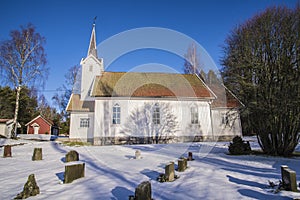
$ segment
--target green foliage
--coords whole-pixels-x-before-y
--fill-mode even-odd
[[[295,9],[291,9],[284,7],[274,7],[268,9],[235,28],[227,39],[224,48],[224,57],[222,61],[223,67],[223,77],[225,85],[236,94],[241,101],[245,104],[245,109],[241,114],[242,127],[244,133],[257,133],[259,144],[264,152],[271,155],[278,155],[287,156],[291,155],[299,141],[300,123],[300,51],[300,6],[298,5]]]
[[[231,142],[228,149],[230,154],[235,155],[243,155],[250,154],[251,152],[251,148],[249,142],[247,142],[243,141],[241,137],[239,136],[235,136],[233,139],[232,144]]]
[[[12,119],[14,115],[15,99],[15,92],[10,89],[12,88],[8,87],[1,87],[0,85],[0,118],[11,119]]]
[[[23,88],[21,91],[20,100],[19,115],[19,119],[18,121],[22,127],[20,130],[20,133],[26,133],[26,129],[25,124],[30,121],[33,117],[37,116],[37,97],[27,88]],[[0,85],[0,118],[4,118],[11,119],[14,117],[16,93],[16,91],[11,89],[10,87],[1,87]]]

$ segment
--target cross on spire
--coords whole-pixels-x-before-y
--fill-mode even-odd
[[[97,17],[96,15],[93,20],[93,26],[95,26],[96,21]]]

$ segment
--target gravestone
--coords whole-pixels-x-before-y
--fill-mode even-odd
[[[68,162],[79,161],[79,156],[78,152],[74,151],[76,150],[72,150],[68,152],[65,157],[65,162]]]
[[[194,160],[192,152],[188,152],[188,161],[193,161]]]
[[[296,172],[288,168],[288,166],[284,165],[282,165],[281,168],[282,181],[283,187],[284,189],[290,191],[297,192],[297,187],[296,176]]]
[[[11,146],[12,145],[5,145],[4,148],[3,157],[12,157]]]
[[[141,159],[141,154],[140,150],[136,150],[135,153],[135,159]]]
[[[186,170],[187,168],[187,158],[183,157],[182,159],[184,160],[184,166]]]
[[[186,168],[187,170],[187,159],[183,157],[179,159],[178,162],[178,171],[181,172],[185,171]]]
[[[173,181],[174,181],[175,177],[174,162],[172,162],[168,163],[165,167],[165,175],[166,181],[170,182]]]
[[[33,156],[32,157],[32,161],[35,161],[42,160],[42,148],[34,148]]]
[[[137,186],[136,190],[135,191],[135,195],[134,200],[151,200],[152,193],[151,190],[151,183],[149,181],[145,181],[143,182]]]
[[[85,173],[85,163],[81,162],[71,162],[65,165],[64,182],[65,183],[70,183],[75,180],[80,178],[84,177]]]
[[[31,196],[35,196],[40,193],[39,188],[36,182],[34,174],[30,174],[32,175],[29,175],[28,179],[23,188],[23,191],[16,196],[15,199],[25,199]]]

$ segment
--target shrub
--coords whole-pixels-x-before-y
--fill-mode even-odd
[[[241,137],[239,136],[235,136],[233,139],[233,140],[230,144],[228,149],[230,154],[235,155],[246,155],[251,153],[251,149],[250,145],[248,141],[247,142],[243,141]]]

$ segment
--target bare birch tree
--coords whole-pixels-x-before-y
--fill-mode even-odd
[[[197,47],[195,43],[191,43],[193,44],[190,44],[187,50],[187,53],[185,54],[184,55],[185,60],[184,65],[184,73],[187,74],[196,74],[200,77],[201,77],[203,81],[206,81],[206,74],[201,67],[198,51]]]
[[[47,77],[48,73],[48,69],[46,66],[46,55],[44,51],[45,38],[35,31],[35,27],[31,24],[29,24],[25,27],[21,26],[21,30],[14,30],[10,32],[11,39],[4,41],[0,44],[0,68],[3,75],[5,81],[16,89],[16,100],[14,118],[14,127],[12,130],[11,137],[15,139],[16,135],[19,107],[20,94],[23,87],[28,86],[42,85]]]

